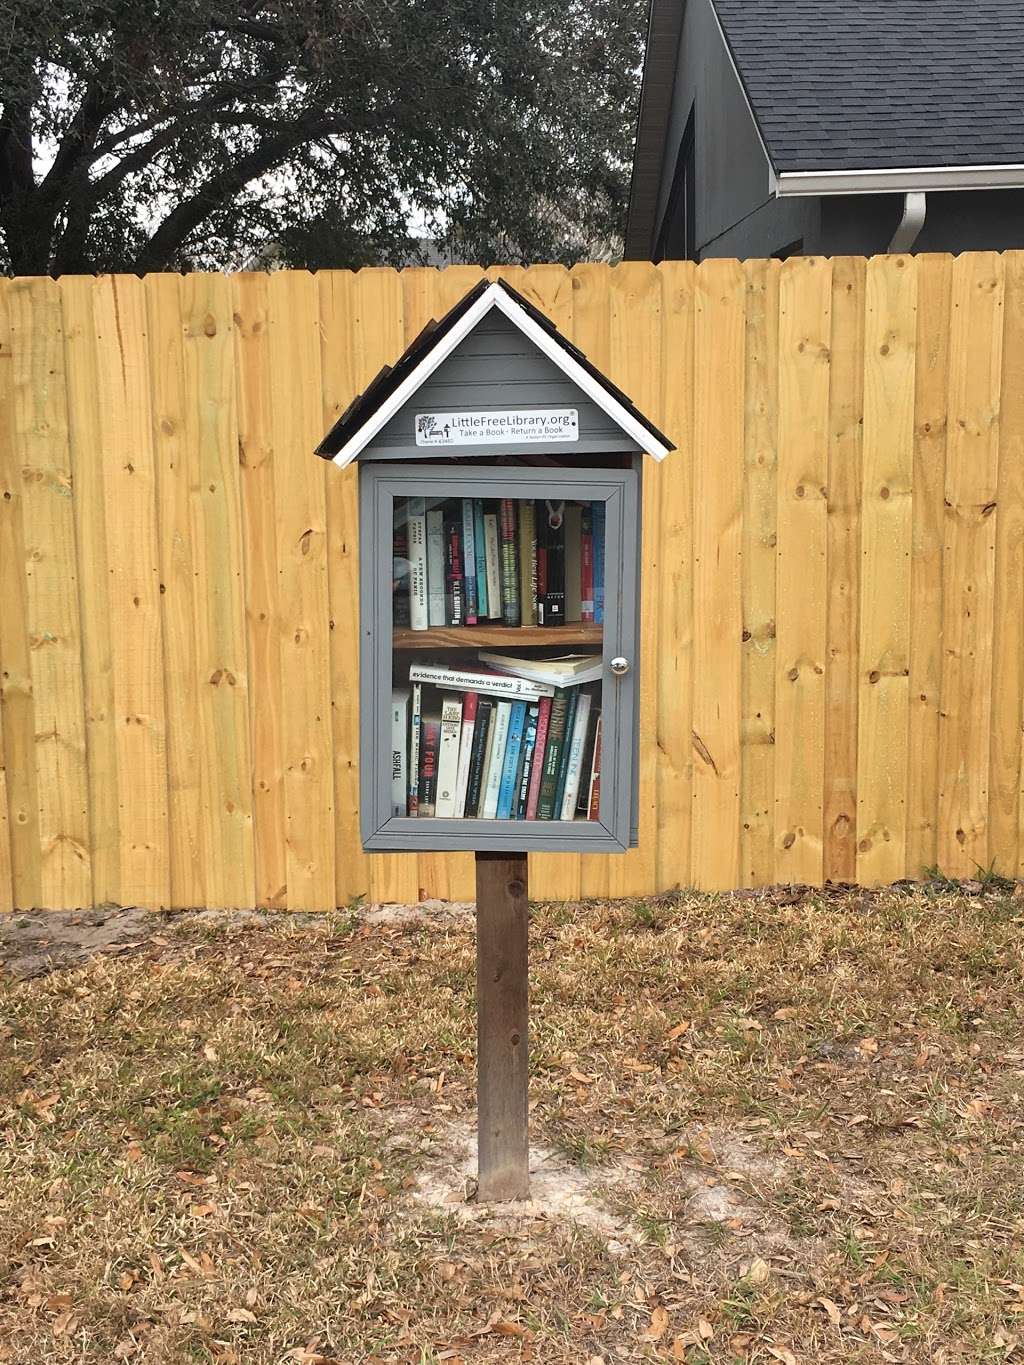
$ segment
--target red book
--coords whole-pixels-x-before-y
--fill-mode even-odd
[[[593,622],[595,618],[592,513],[590,506],[585,504],[581,510],[581,622]]]
[[[536,819],[539,796],[544,766],[544,759],[552,702],[552,698],[540,698],[537,725],[537,731],[531,771],[526,813],[526,819]]]
[[[434,816],[436,807],[437,776],[440,738],[440,716],[423,716],[422,721],[420,784],[417,816]]]
[[[602,715],[599,713],[596,726],[593,757],[591,770],[590,785],[589,820],[595,821],[599,819],[600,796],[601,741],[602,735]]]

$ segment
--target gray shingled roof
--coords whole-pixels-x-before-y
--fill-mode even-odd
[[[778,172],[973,165],[1024,162],[1024,0],[712,0],[770,155]]]

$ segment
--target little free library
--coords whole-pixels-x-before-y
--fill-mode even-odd
[[[360,461],[360,827],[367,851],[472,850],[476,857],[479,1200],[524,1199],[528,1192],[528,851],[621,852],[636,844],[640,515],[642,456],[662,459],[674,447],[536,308],[504,282],[481,282],[355,399],[316,452],[342,466]]]

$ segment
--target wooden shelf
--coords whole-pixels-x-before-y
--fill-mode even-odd
[[[513,627],[497,625],[458,627],[436,627],[423,631],[397,629],[393,631],[393,649],[398,650],[421,649],[474,649],[481,646],[503,646],[512,648],[528,646],[544,646],[601,645],[603,638],[603,625],[587,623],[553,627]]]

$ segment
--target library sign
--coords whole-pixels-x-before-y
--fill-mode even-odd
[[[491,445],[532,443],[575,442],[579,439],[578,411],[573,408],[560,409],[417,413],[415,420],[416,444],[420,446]]]
[[[621,853],[637,844],[640,500],[644,458],[662,459],[675,447],[529,301],[503,282],[481,281],[444,317],[432,325],[344,411],[316,452],[342,467],[358,460],[360,509],[360,829],[367,852],[471,851],[477,867],[480,1199],[520,1198],[528,1193],[526,1073],[527,852]]]

